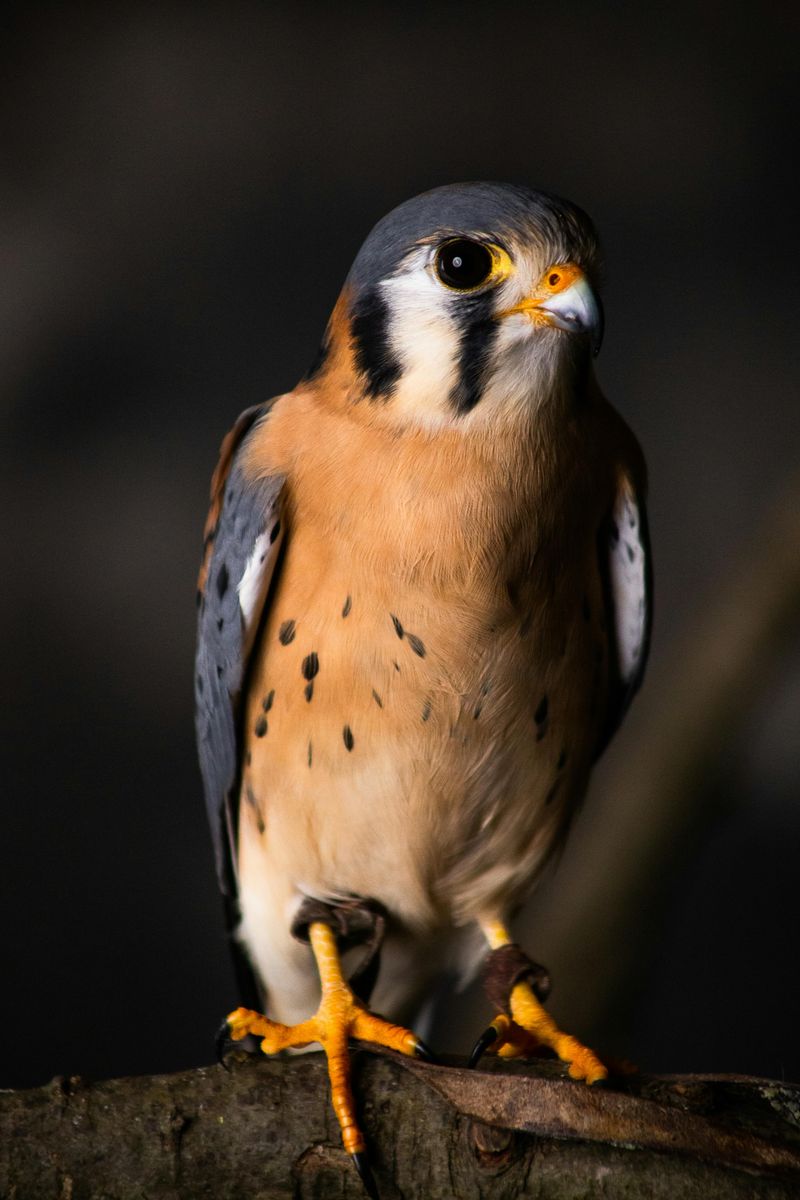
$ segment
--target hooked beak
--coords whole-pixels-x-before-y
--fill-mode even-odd
[[[502,315],[525,313],[535,321],[542,321],[565,331],[587,335],[593,356],[599,352],[603,334],[603,313],[600,301],[583,272],[573,264],[555,264],[546,271],[532,295]]]

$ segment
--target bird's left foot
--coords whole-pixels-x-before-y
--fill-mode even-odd
[[[608,1069],[593,1052],[573,1037],[562,1032],[537,999],[529,985],[523,982],[515,986],[509,999],[513,1018],[499,1012],[492,1023],[481,1036],[473,1049],[468,1065],[473,1068],[487,1050],[503,1057],[526,1057],[537,1053],[548,1047],[563,1061],[568,1064],[568,1073],[574,1079],[593,1084],[608,1078]]]
[[[500,1011],[475,1045],[469,1060],[469,1067],[475,1066],[485,1052],[490,1050],[504,1057],[527,1056],[547,1047],[567,1064],[571,1078],[593,1084],[608,1078],[608,1069],[593,1052],[573,1037],[562,1032],[542,1004],[549,991],[550,983],[547,971],[529,959],[510,938],[504,925],[498,921],[488,921],[482,926],[492,949],[485,973],[486,988],[491,1000]]]

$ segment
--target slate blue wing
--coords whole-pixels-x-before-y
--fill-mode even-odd
[[[212,481],[210,510],[206,527],[205,556],[199,582],[199,610],[195,681],[197,742],[219,884],[227,902],[229,922],[236,921],[238,796],[241,772],[241,714],[250,656],[255,645],[285,532],[282,516],[282,477],[253,482],[245,477],[242,466],[243,451],[257,423],[268,419],[271,403],[246,410],[222,443],[220,459]]]

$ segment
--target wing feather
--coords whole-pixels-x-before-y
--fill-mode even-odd
[[[220,889],[234,903],[237,895],[237,847],[238,795],[241,767],[241,710],[249,660],[255,643],[284,536],[282,516],[282,477],[253,481],[245,476],[242,465],[243,451],[256,424],[268,418],[269,404],[244,411],[222,444],[220,460],[212,480],[211,506],[206,527],[206,551],[199,582],[199,610],[195,681],[197,742]]]

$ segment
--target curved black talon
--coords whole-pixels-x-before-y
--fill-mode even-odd
[[[438,1064],[439,1060],[435,1054],[430,1049],[421,1039],[417,1038],[415,1048],[416,1056],[427,1062],[434,1064]]]
[[[475,1044],[469,1058],[467,1065],[467,1069],[471,1069],[475,1068],[480,1060],[491,1045],[497,1040],[500,1035],[498,1030],[492,1025],[487,1028],[481,1035]]]
[[[215,1036],[215,1048],[217,1061],[224,1070],[229,1071],[224,1057],[227,1046],[230,1041],[230,1028],[227,1019],[224,1019]]]
[[[371,1200],[380,1200],[378,1189],[367,1157],[365,1152],[357,1152],[351,1155],[352,1160],[360,1177],[366,1191]]]

